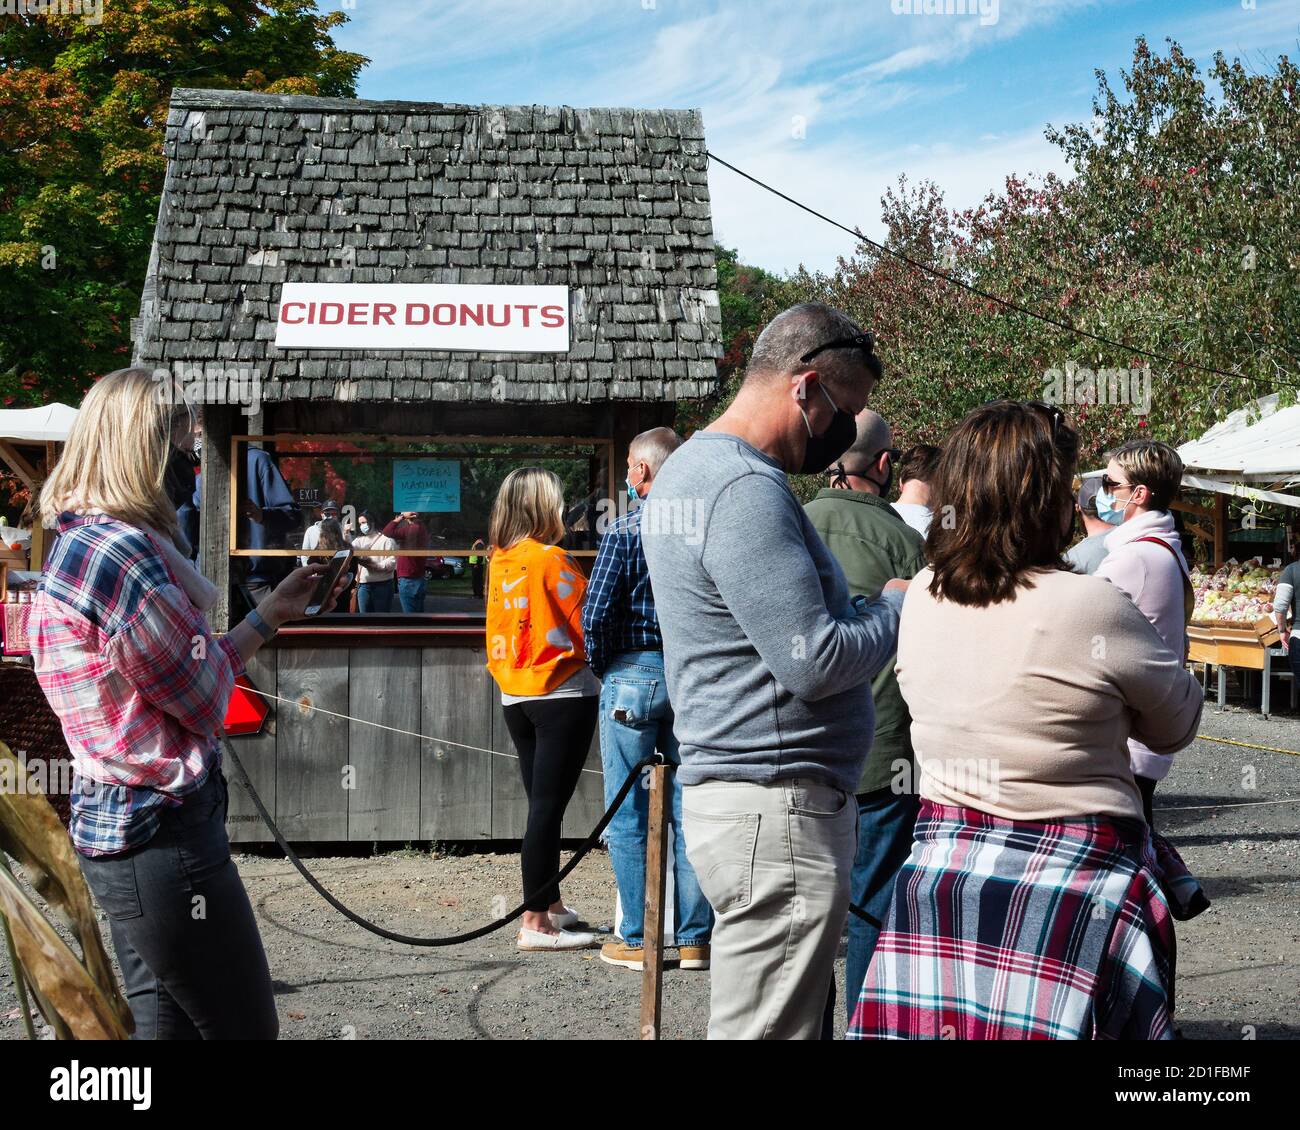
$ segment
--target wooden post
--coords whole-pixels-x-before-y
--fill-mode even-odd
[[[229,406],[207,405],[204,411],[204,432],[201,463],[202,481],[200,524],[199,566],[202,572],[217,587],[218,599],[207,615],[214,632],[223,633],[230,629],[230,549],[234,547],[230,540],[231,510],[237,500],[232,497],[230,482],[231,473],[230,446],[235,410]]]
[[[661,1021],[666,881],[667,832],[669,821],[669,792],[666,766],[661,763],[650,769],[649,810],[645,884],[646,896],[643,948],[643,976],[640,1020],[642,1040],[656,1040],[660,1039]]]
[[[1213,562],[1216,567],[1224,563],[1227,555],[1226,551],[1228,528],[1228,499],[1226,494],[1216,493],[1213,500],[1214,520],[1213,537],[1214,535],[1213,550],[1214,557]]]

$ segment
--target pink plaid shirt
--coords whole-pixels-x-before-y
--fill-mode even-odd
[[[61,515],[57,536],[28,627],[37,677],[64,730],[79,782],[72,799],[72,837],[78,849],[88,855],[113,854],[147,842],[156,830],[160,811],[197,790],[221,761],[218,737],[236,677],[245,669],[229,637],[214,638],[203,615],[194,607],[148,534],[102,515],[83,517]]]

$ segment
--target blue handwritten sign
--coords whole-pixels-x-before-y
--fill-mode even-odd
[[[427,513],[446,512],[459,512],[461,508],[460,479],[460,462],[455,460],[414,459],[394,461],[393,509],[397,512],[408,511]]]

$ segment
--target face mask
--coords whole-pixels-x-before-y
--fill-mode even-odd
[[[359,524],[360,532],[364,534],[368,533],[370,528],[369,523],[363,522]]]
[[[892,458],[888,462],[889,469],[885,480],[883,484],[876,484],[880,491],[880,498],[887,499],[891,491],[894,472]]]
[[[1113,494],[1100,489],[1095,496],[1097,511],[1099,519],[1109,524],[1118,526],[1123,524],[1127,508],[1131,503],[1131,499],[1121,506],[1117,506],[1117,501]]]
[[[640,501],[640,497],[636,488],[630,481],[630,473],[625,479],[627,496],[630,502]]]
[[[806,413],[800,408],[809,435],[802,464],[798,470],[800,474],[821,474],[844,453],[855,441],[857,432],[855,417],[839,409],[820,382],[818,387],[836,413],[822,436],[814,436]]]

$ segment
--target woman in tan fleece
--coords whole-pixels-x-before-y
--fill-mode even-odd
[[[1157,860],[1127,755],[1130,734],[1160,753],[1174,753],[1194,739],[1203,697],[1199,685],[1124,593],[1102,578],[1073,574],[1062,557],[1072,525],[1077,436],[1059,409],[1036,402],[1001,401],[969,413],[945,445],[932,489],[934,519],[925,547],[932,566],[913,579],[902,612],[896,672],[911,714],[922,807],[911,855],[897,881],[890,916],[863,988],[850,1034],[861,1038],[1167,1038],[1170,1034],[1173,938],[1170,906],[1161,891],[1176,852]]]

